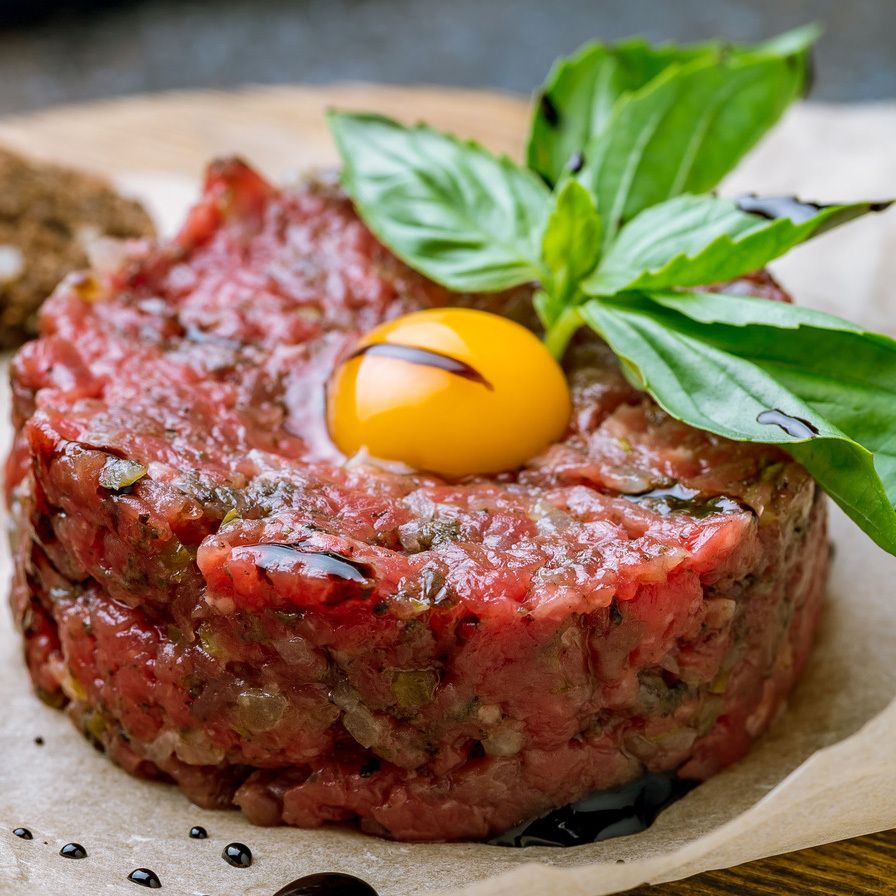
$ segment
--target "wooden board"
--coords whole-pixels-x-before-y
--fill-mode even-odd
[[[528,114],[525,102],[514,96],[454,89],[403,88],[365,85],[349,85],[330,88],[276,87],[227,92],[179,92],[52,109],[32,116],[0,120],[0,141],[29,153],[107,173],[153,172],[198,175],[209,159],[217,155],[241,154],[274,177],[336,160],[327,130],[324,113],[329,108],[377,111],[410,121],[424,119],[433,125],[477,138],[493,149],[519,157]]]
[[[528,114],[525,101],[513,96],[453,89],[404,88],[366,85],[349,85],[330,88],[275,87],[229,92],[180,92],[47,110],[39,114],[0,121],[0,141],[30,154],[87,168],[109,175],[162,174],[197,178],[211,156],[241,154],[276,179],[309,167],[332,164],[336,157],[322,115],[328,107],[379,111],[407,120],[423,118],[437,126],[476,138],[492,148],[519,157]],[[896,830],[703,875],[685,881],[631,891],[631,896],[719,896],[735,894],[846,896],[892,896],[896,891]]]

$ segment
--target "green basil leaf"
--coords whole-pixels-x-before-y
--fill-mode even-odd
[[[778,119],[800,90],[805,78],[805,57],[750,54],[719,62],[698,61],[683,67],[673,67],[621,102],[602,132],[585,148],[585,165],[577,177],[595,196],[604,221],[606,244],[613,240],[621,227],[645,209],[683,193],[699,193],[711,190]]]
[[[531,281],[540,277],[540,243],[550,192],[535,174],[514,164],[507,157],[496,157],[475,143],[462,141],[420,125],[411,128],[377,115],[330,113],[329,124],[344,164],[343,182],[358,211],[375,235],[406,263],[447,288],[458,291],[494,291]]]
[[[555,193],[542,241],[542,257],[545,268],[543,283],[547,298],[540,301],[537,306],[544,325],[548,327],[555,322],[564,308],[575,296],[581,282],[594,268],[599,258],[601,243],[602,223],[593,199],[588,191],[575,180],[569,179]]]
[[[685,65],[701,60],[718,62],[739,55],[764,54],[782,57],[802,57],[802,69],[806,72],[805,55],[820,33],[818,26],[811,25],[785,33],[755,46],[735,45],[720,41],[689,45],[652,45],[639,37],[611,45],[596,43],[586,44],[573,55],[555,62],[534,104],[527,153],[527,164],[552,185],[559,181],[576,153],[583,152],[591,139],[602,131],[620,100],[645,86],[670,67]],[[801,92],[805,86],[805,79],[799,86]]]
[[[626,290],[687,287],[727,280],[758,270],[805,240],[871,211],[882,211],[888,203],[861,203],[820,206],[785,197],[729,199],[687,195],[675,198],[646,209],[624,226],[602,260],[599,268],[582,287],[585,292],[594,295],[609,295]]]
[[[579,308],[583,319],[601,335],[667,413],[696,427],[736,440],[779,444],[802,463],[839,505],[884,549],[896,554],[896,341],[819,312],[755,298],[705,294],[635,294],[591,300]]]

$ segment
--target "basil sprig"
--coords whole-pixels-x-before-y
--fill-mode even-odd
[[[779,444],[800,461],[856,522],[885,549],[896,554],[896,342],[829,315],[757,298],[691,291],[700,285],[727,281],[759,269],[809,238],[887,204],[867,202],[821,206],[788,198],[722,198],[709,193],[806,88],[812,29],[803,29],[751,47],[716,44],[652,47],[642,41],[590,46],[555,65],[535,104],[526,167],[420,124],[409,128],[380,116],[333,112],[329,122],[344,164],[343,182],[363,219],[383,243],[414,268],[453,291],[494,291],[532,282],[548,348],[559,358],[579,327],[588,325],[612,347],[629,375],[671,415],[694,426],[736,440]]]

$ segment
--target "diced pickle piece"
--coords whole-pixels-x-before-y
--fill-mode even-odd
[[[102,487],[114,491],[120,491],[136,483],[147,474],[147,468],[141,464],[125,459],[114,457],[108,457],[99,476],[99,483]]]

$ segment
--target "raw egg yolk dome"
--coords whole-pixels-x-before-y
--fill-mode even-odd
[[[452,477],[499,472],[516,468],[563,436],[570,417],[571,403],[565,374],[539,339],[531,331],[504,317],[474,309],[444,308],[413,313],[383,324],[368,333],[334,375],[328,388],[328,416],[331,436],[341,451],[350,456],[362,450],[378,459],[401,462],[413,468]]]

